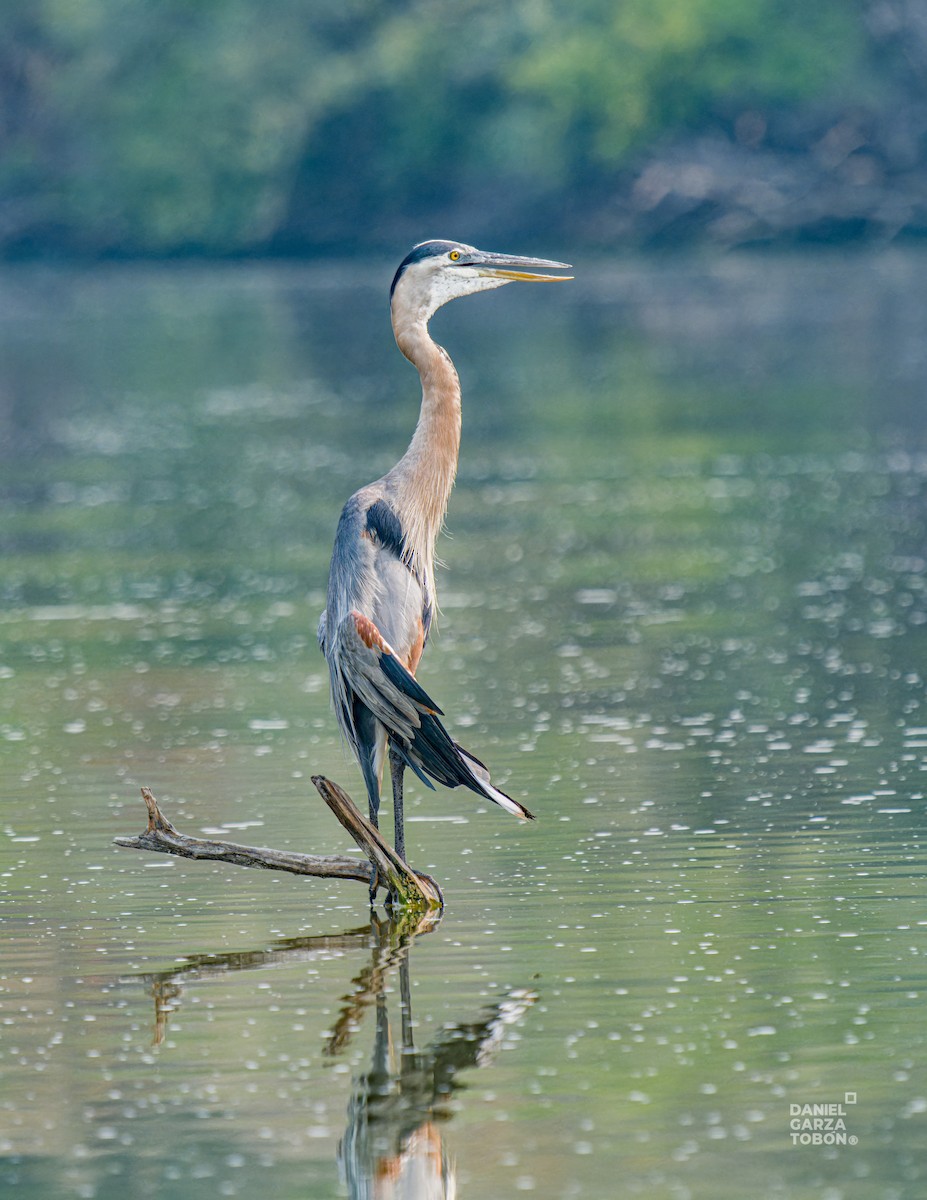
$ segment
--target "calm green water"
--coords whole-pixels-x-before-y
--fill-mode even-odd
[[[0,922],[0,1189],[5,1197],[365,1197],[637,1197],[916,1198],[927,1188],[927,905],[925,899],[927,592],[927,259],[890,253],[855,259],[579,264],[573,285],[511,288],[448,307],[433,324],[462,371],[465,438],[443,555],[442,619],[420,673],[457,733],[540,818],[528,828],[469,795],[410,788],[410,858],[442,880],[449,907],[437,927],[415,934],[370,920],[363,888],[116,850],[110,839],[144,827],[139,786],[150,785],[180,828],[256,844],[335,853],[349,848],[308,779],[320,771],[361,792],[336,736],[314,633],[340,503],[402,453],[417,414],[417,379],[391,343],[384,300],[391,268],[11,272],[0,283]],[[792,1144],[792,1105],[842,1105],[832,1121],[847,1144]]]

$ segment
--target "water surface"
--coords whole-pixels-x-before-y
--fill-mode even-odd
[[[0,285],[0,918],[0,1184],[11,1197],[306,1196],[632,1197],[915,1197],[924,1194],[927,1100],[924,1066],[927,549],[925,545],[927,284],[923,256],[889,252],[862,257],[584,264],[563,288],[514,287],[447,308],[433,326],[459,365],[465,391],[462,463],[444,542],[440,625],[420,671],[456,733],[540,819],[529,827],[469,795],[409,787],[409,856],[441,880],[449,906],[438,926],[418,932],[369,918],[362,887],[129,853],[110,841],[144,825],[138,787],[149,785],[180,828],[255,844],[335,853],[349,849],[309,782],[320,771],[360,794],[358,774],[338,744],[314,634],[340,502],[400,455],[416,418],[418,382],[391,342],[384,303],[391,269],[266,268],[10,272]],[[793,1144],[793,1106],[841,1105],[839,1144]]]

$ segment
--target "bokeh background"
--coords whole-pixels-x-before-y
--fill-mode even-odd
[[[423,236],[456,231],[467,240],[543,233],[548,243],[613,247],[707,240],[722,245],[887,239],[927,232],[927,3],[917,0],[562,0],[395,0],[276,0],[5,0],[0,13],[0,252],[9,256],[291,255],[389,250]]]

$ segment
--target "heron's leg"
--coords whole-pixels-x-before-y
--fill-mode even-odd
[[[392,785],[394,816],[394,848],[399,857],[405,862],[403,791],[403,776],[405,768],[405,762],[392,746],[390,746],[389,759]]]
[[[375,905],[377,892],[379,888],[379,873],[376,866],[371,862],[370,866],[369,887],[369,902],[372,909]],[[374,805],[372,798],[368,798],[368,807],[369,819],[374,828],[378,829],[378,809]]]

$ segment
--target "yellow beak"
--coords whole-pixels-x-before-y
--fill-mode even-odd
[[[572,279],[572,276],[542,274],[524,268],[539,267],[551,269],[569,269],[570,264],[547,260],[478,251],[460,260],[460,265],[476,269],[481,275],[513,281],[562,281]]]

